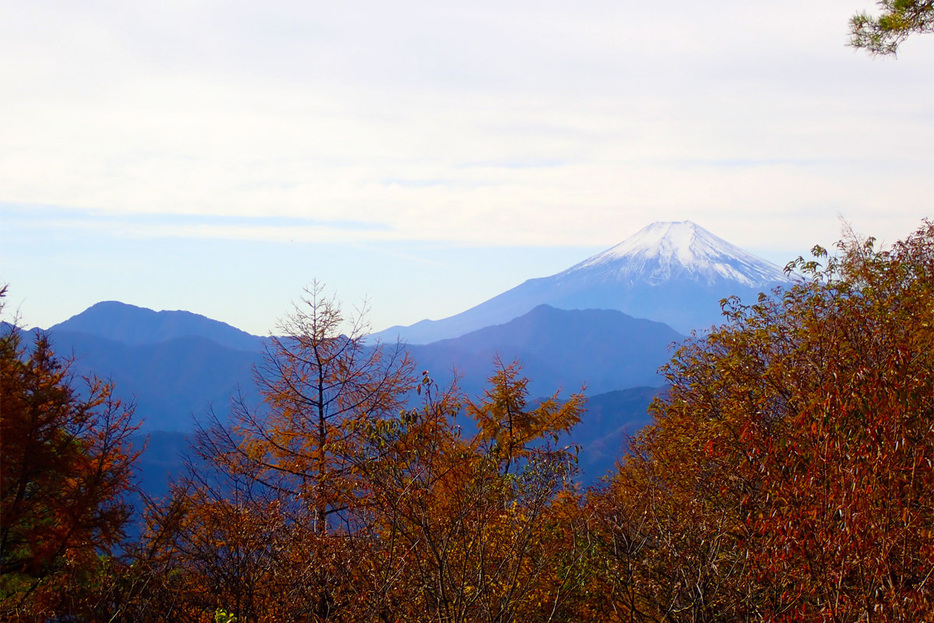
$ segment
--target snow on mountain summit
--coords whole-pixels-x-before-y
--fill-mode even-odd
[[[746,252],[690,221],[652,223],[621,243],[570,268],[556,276],[561,280],[582,278],[585,274],[592,280],[659,284],[679,277],[711,285],[723,281],[731,281],[746,287],[757,287],[787,280],[781,268]]]

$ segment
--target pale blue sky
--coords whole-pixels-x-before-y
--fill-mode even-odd
[[[841,215],[857,230],[890,241],[904,236],[929,215],[934,179],[934,37],[911,39],[896,59],[875,59],[846,47],[848,16],[873,4],[862,0],[747,2],[514,1],[473,2],[66,2],[0,2],[0,280],[11,284],[9,303],[30,326],[49,326],[100,300],[115,299],[159,309],[187,309],[265,334],[312,278],[324,280],[350,306],[369,296],[373,329],[456,313],[528,278],[549,275],[624,239],[654,220],[693,220],[720,236],[779,264],[839,237]]]

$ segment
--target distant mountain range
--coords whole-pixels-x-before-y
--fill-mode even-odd
[[[638,318],[646,318],[667,324],[683,333],[706,329],[721,321],[720,300],[732,294],[751,301],[758,293],[789,282],[782,269],[735,246],[690,221],[653,223],[620,244],[550,277],[531,279],[466,311],[442,320],[424,320],[412,325],[391,327],[373,336],[385,340],[401,339],[411,344],[424,344],[458,336],[487,326],[505,323],[542,304],[562,309],[615,309]]]
[[[437,382],[447,384],[457,372],[460,387],[470,396],[480,395],[492,370],[492,360],[497,354],[505,361],[520,360],[533,397],[549,395],[560,388],[573,393],[586,385],[591,395],[628,387],[661,385],[657,370],[670,358],[669,345],[684,338],[665,325],[645,320],[637,320],[613,310],[561,310],[541,305],[532,311],[501,326],[488,327],[451,340],[408,347],[419,368],[428,371]],[[253,399],[252,367],[262,360],[264,339],[252,336],[254,343],[234,334],[235,342],[259,345],[249,350],[224,345],[204,335],[229,337],[223,324],[203,318],[204,334],[173,337],[154,343],[131,343],[110,339],[115,333],[110,320],[115,314],[122,319],[122,330],[131,331],[136,324],[140,335],[158,335],[162,325],[174,326],[171,315],[187,312],[155,312],[118,303],[96,305],[79,315],[84,332],[64,329],[77,326],[69,320],[48,330],[58,354],[75,357],[74,371],[79,374],[94,374],[113,380],[122,396],[135,399],[138,415],[147,429],[184,431],[193,429],[194,419],[213,409],[226,414],[230,396],[238,392]]]
[[[627,435],[635,433],[648,422],[647,406],[664,388],[658,368],[670,360],[672,346],[685,338],[679,331],[702,330],[719,321],[719,300],[734,293],[748,300],[761,291],[788,282],[780,268],[747,253],[688,221],[652,224],[624,242],[551,277],[532,279],[454,317],[386,330],[373,337],[393,342],[401,336],[419,367],[443,384],[458,374],[460,387],[470,396],[479,396],[491,374],[493,357],[521,361],[532,397],[543,397],[561,389],[566,396],[586,386],[589,410],[568,440],[581,445],[581,465],[593,476],[602,474],[619,456]],[[225,417],[231,396],[241,392],[248,401],[256,401],[252,375],[253,366],[261,361],[267,341],[220,322],[185,311],[155,311],[112,301],[99,303],[48,330],[58,354],[75,357],[73,372],[113,379],[120,395],[134,400],[146,431],[169,431],[152,437],[160,452],[183,445],[183,438],[194,429],[196,419],[212,410]],[[173,458],[147,452],[143,464],[148,471],[179,466]],[[143,480],[150,484],[160,480],[150,472]]]
[[[419,366],[441,384],[447,384],[457,372],[460,388],[471,397],[480,396],[492,371],[492,359],[497,354],[505,361],[520,360],[532,397],[543,397],[561,389],[563,397],[587,387],[589,411],[567,441],[582,446],[580,464],[590,479],[602,475],[621,453],[626,435],[636,432],[649,420],[645,409],[663,381],[656,371],[670,358],[669,347],[684,337],[661,323],[635,319],[615,310],[560,310],[542,305],[504,325],[488,327],[454,339],[408,347]],[[119,336],[110,319],[121,317],[121,330],[131,335],[159,336],[163,327],[178,327],[190,316],[183,312],[156,312],[114,302],[95,306],[80,314],[81,324],[66,321],[47,331],[59,356],[74,357],[72,371],[78,375],[94,374],[114,381],[118,396],[136,403],[136,415],[150,439],[148,449],[141,458],[142,485],[150,494],[165,492],[165,473],[176,474],[183,467],[177,451],[210,410],[226,418],[231,396],[241,394],[250,404],[258,402],[251,371],[263,356],[263,339],[245,340],[226,325],[205,319],[197,321],[205,334],[225,338],[226,346],[208,337],[167,332],[162,342],[132,343],[110,339]],[[260,345],[249,350],[230,345]],[[84,331],[65,330],[80,326]]]

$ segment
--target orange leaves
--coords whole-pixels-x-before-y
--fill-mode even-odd
[[[363,318],[346,318],[335,299],[325,297],[323,287],[316,283],[306,291],[307,295],[281,323],[283,336],[275,338],[264,364],[254,372],[266,409],[255,409],[242,403],[234,404],[237,440],[220,444],[211,457],[235,453],[250,466],[251,471],[267,485],[292,495],[309,505],[313,512],[315,531],[327,531],[331,516],[352,511],[365,493],[356,472],[365,441],[360,423],[380,420],[396,413],[402,405],[406,393],[413,389],[412,364],[400,347],[367,346],[364,342],[366,325]]]
[[[885,252],[875,250],[872,241],[845,241],[839,258],[826,258],[826,266],[801,260],[793,264],[811,277],[776,297],[745,308],[734,300],[728,307],[730,323],[678,351],[667,373],[672,385],[668,398],[655,404],[656,423],[632,445],[641,455],[623,464],[611,490],[621,504],[652,517],[652,542],[660,544],[667,576],[661,584],[673,590],[686,585],[680,575],[686,568],[694,578],[707,577],[707,599],[687,603],[711,615],[709,597],[718,594],[728,598],[716,609],[732,621],[750,617],[771,620],[857,620],[871,610],[873,620],[921,620],[931,611],[934,589],[925,580],[934,561],[930,538],[923,527],[934,523],[930,489],[934,482],[934,344],[930,320],[934,302],[934,226],[927,222],[917,233]],[[636,561],[632,588],[653,569],[647,558]],[[705,544],[723,542],[719,555],[711,558]],[[665,542],[664,535],[680,530],[683,539]],[[629,597],[620,602],[638,608]]]
[[[541,402],[534,409],[527,409],[528,380],[519,376],[520,366],[515,362],[507,366],[497,356],[494,360],[495,373],[489,378],[490,386],[484,393],[484,400],[479,404],[468,401],[467,412],[477,423],[479,429],[478,442],[492,444],[491,450],[499,457],[508,471],[514,461],[528,458],[534,453],[533,444],[549,441],[557,442],[560,434],[567,432],[580,421],[584,400],[583,394],[576,394],[564,403],[559,402],[557,394]]]

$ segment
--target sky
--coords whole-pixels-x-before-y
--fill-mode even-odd
[[[687,219],[779,265],[840,238],[843,225],[887,243],[904,238],[930,214],[934,185],[934,36],[918,36],[903,44],[897,59],[875,58],[847,46],[849,16],[875,6],[866,0],[670,1],[666,2],[513,0],[456,2],[116,1],[0,1],[0,283],[10,284],[5,313],[32,327],[49,327],[104,299],[152,308],[190,310],[261,335],[269,333],[311,281],[318,279],[351,311],[365,309],[373,330],[456,314],[530,278],[554,274],[627,238],[652,221]]]

